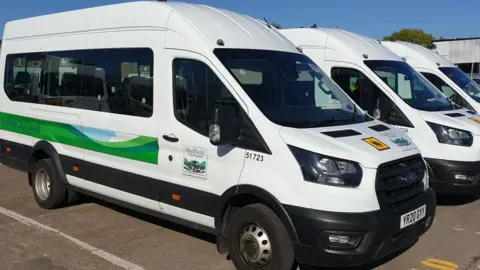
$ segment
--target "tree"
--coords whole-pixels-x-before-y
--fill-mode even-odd
[[[402,29],[399,31],[393,32],[390,36],[386,36],[382,39],[384,40],[393,41],[402,41],[411,42],[429,48],[433,48],[433,40],[435,39],[433,35],[425,32],[423,30],[419,29]]]
[[[281,25],[280,24],[276,22],[272,22],[271,26],[275,27],[277,29],[281,29]]]

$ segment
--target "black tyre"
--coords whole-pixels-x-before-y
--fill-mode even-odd
[[[31,173],[32,177],[32,187],[34,195],[36,201],[42,208],[47,209],[53,209],[58,208],[66,204],[67,198],[67,189],[58,177],[58,173],[51,159],[42,159],[35,164]]]
[[[291,240],[280,218],[268,207],[262,204],[252,204],[237,210],[230,219],[227,230],[227,234],[229,254],[236,268],[242,270],[253,269],[276,270],[291,270],[294,262],[294,253]]]

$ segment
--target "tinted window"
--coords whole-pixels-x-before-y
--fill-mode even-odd
[[[153,112],[153,52],[149,49],[101,49],[99,50],[90,50],[85,52],[83,78],[87,81],[88,91],[83,93],[83,102],[88,109],[95,110],[107,111],[112,113],[146,117],[150,117]]]
[[[4,83],[4,89],[10,100],[24,102],[38,102],[38,97],[41,92],[42,69],[44,68],[45,56],[40,53],[34,53],[30,54],[8,55],[6,61]]]
[[[436,75],[431,73],[422,73],[422,75],[428,79],[435,87],[443,92],[448,99],[452,101],[456,104],[462,107],[464,107],[471,110],[474,110],[472,106],[462,97],[449,86],[446,82]],[[478,99],[473,96],[471,97],[478,101]]]
[[[77,108],[85,108],[82,104],[82,90],[87,88],[83,83],[80,77],[83,71],[83,51],[68,51],[66,52],[50,52],[46,54],[46,64],[43,72],[42,87],[43,91],[38,103],[43,104],[62,106]]]
[[[364,63],[397,94],[401,98],[410,106],[416,109],[428,111],[448,110],[452,110],[452,104],[442,95],[422,76],[418,73],[410,66],[406,62],[396,61],[369,60]]]
[[[255,104],[269,120],[280,125],[302,128],[307,128],[330,125],[342,125],[357,122],[362,122],[367,119],[362,112],[356,111],[354,105],[341,89],[312,62],[309,58],[302,54],[272,51],[232,49],[216,49],[215,54],[235,78]]]
[[[430,73],[420,73],[429,80],[434,86],[445,94],[447,98],[449,98],[456,93],[454,91],[446,82],[445,83],[442,79],[435,75]]]
[[[480,101],[480,86],[469,78],[463,71],[456,67],[445,67],[441,68],[438,68],[447,76],[459,87],[463,90],[471,97],[477,101]]]
[[[382,91],[368,78],[358,70],[346,68],[333,68],[331,72],[332,78],[352,99],[371,115],[376,115],[375,110],[380,112],[379,120],[395,125],[407,126],[411,126],[411,124],[400,110],[395,106],[393,101]],[[388,101],[388,107],[382,108],[379,101],[382,98]]]
[[[239,113],[239,105],[229,91],[208,66],[201,62],[195,60],[183,59],[175,59],[174,64],[174,112],[177,119],[187,126],[203,135],[208,136],[208,128],[213,118],[215,109],[221,106],[234,106]]]
[[[378,98],[387,98],[387,96],[370,80],[362,73],[357,70],[345,68],[333,68],[331,72],[332,78],[352,99],[371,115],[373,115],[374,111],[376,108]]]
[[[153,52],[149,49],[136,49],[103,49],[80,51],[67,51],[38,53],[15,55],[8,55],[7,57],[4,87],[8,97],[13,101],[28,102],[90,110],[144,117],[151,117],[153,110]]]

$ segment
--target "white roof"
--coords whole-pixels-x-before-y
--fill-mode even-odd
[[[350,57],[354,57],[362,61],[365,60],[363,56],[364,54],[368,55],[368,60],[390,60],[401,61],[401,59],[381,45],[378,41],[365,36],[335,28],[298,28],[294,29],[286,29],[279,31],[283,34],[298,46],[303,48],[314,47],[320,48],[324,47],[328,48],[327,53],[331,50],[335,51],[338,55],[345,54]]]
[[[432,68],[445,67],[455,67],[455,65],[437,53],[420,45],[418,45],[413,43],[397,41],[393,42],[389,41],[382,41],[382,44],[391,50],[395,53],[400,57],[406,59],[407,63],[408,63],[414,67]]]
[[[145,1],[103,6],[36,17],[8,22],[5,27],[4,36],[5,41],[16,39],[74,33],[84,33],[94,31],[100,31],[129,28],[134,29],[169,30],[176,39],[180,36],[184,39],[195,39],[192,46],[199,42],[198,38],[204,39],[210,48],[218,48],[217,40],[222,39],[226,45],[221,48],[235,48],[289,51],[297,53],[296,47],[273,28],[268,28],[266,24],[245,15],[202,5],[173,2],[163,2]]]

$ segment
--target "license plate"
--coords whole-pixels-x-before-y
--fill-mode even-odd
[[[414,224],[420,220],[426,217],[426,205],[424,205],[419,208],[403,215],[401,216],[400,221],[400,228],[402,229],[409,226]]]

